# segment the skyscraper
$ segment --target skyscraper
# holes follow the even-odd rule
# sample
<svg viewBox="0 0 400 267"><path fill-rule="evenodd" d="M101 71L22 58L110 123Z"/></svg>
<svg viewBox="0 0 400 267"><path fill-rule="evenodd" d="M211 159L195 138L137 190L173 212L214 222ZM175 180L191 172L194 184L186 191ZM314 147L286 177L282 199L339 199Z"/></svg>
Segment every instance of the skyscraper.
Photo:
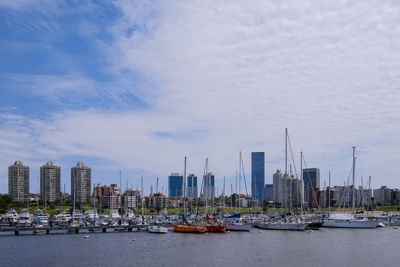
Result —
<svg viewBox="0 0 400 267"><path fill-rule="evenodd" d="M320 188L320 172L319 168L306 168L308 169L303 169L304 191L304 201L310 205L314 199L310 199L310 197L315 197L314 192L315 194L315 190Z"/></svg>
<svg viewBox="0 0 400 267"><path fill-rule="evenodd" d="M61 199L60 180L61 167L55 165L53 162L49 161L44 165L40 168L40 198L42 203L53 203Z"/></svg>
<svg viewBox="0 0 400 267"><path fill-rule="evenodd" d="M168 178L168 186L169 198L179 198L183 196L183 176L182 176L178 173L172 173Z"/></svg>
<svg viewBox="0 0 400 267"><path fill-rule="evenodd" d="M265 184L265 157L264 152L252 152L251 155L251 175L252 173L251 181L252 195L253 199L256 199L261 203L263 199L263 192Z"/></svg>
<svg viewBox="0 0 400 267"><path fill-rule="evenodd" d="M275 204L280 204L282 208L286 208L297 207L301 205L304 201L304 185L303 181L287 174L283 174L281 170L277 170L277 172L273 176L273 196Z"/></svg>
<svg viewBox="0 0 400 267"><path fill-rule="evenodd" d="M187 197L190 199L194 199L198 197L197 179L197 178L198 177L193 174L189 174L189 175L187 178Z"/></svg>
<svg viewBox="0 0 400 267"><path fill-rule="evenodd" d="M8 192L14 201L28 202L29 198L29 166L24 166L22 161L15 161L14 165L9 166L8 175Z"/></svg>
<svg viewBox="0 0 400 267"><path fill-rule="evenodd" d="M76 203L86 204L90 203L91 195L91 168L85 166L83 162L78 162L76 167L71 168L71 194L75 194L75 199Z"/></svg>
<svg viewBox="0 0 400 267"><path fill-rule="evenodd" d="M273 201L274 197L273 199L273 184L266 184L264 190L264 200L268 201L269 203L269 201Z"/></svg>
<svg viewBox="0 0 400 267"><path fill-rule="evenodd" d="M274 203L278 204L278 203L280 204L282 200L281 197L282 194L281 189L282 185L281 180L283 176L281 170L277 170L275 174L274 172L273 179L273 198Z"/></svg>
<svg viewBox="0 0 400 267"><path fill-rule="evenodd" d="M213 174L209 172L204 177L203 191L203 195L202 197L203 199L212 200L215 198L215 178Z"/></svg>

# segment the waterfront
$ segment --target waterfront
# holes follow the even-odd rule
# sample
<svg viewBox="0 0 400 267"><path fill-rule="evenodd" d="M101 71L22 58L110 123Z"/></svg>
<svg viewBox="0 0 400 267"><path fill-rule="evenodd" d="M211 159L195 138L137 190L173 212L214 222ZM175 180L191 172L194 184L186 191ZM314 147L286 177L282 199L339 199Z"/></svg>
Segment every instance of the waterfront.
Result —
<svg viewBox="0 0 400 267"><path fill-rule="evenodd" d="M308 232L264 231L253 229L249 232L233 232L222 234L185 234L170 232L165 235L156 235L143 232L94 234L60 234L40 235L0 236L1 248L0 266L84 266L89 265L114 266L224 266L341 266L395 266L400 260L398 249L400 229L392 227L363 230L359 229L329 229L323 228L317 231Z"/></svg>

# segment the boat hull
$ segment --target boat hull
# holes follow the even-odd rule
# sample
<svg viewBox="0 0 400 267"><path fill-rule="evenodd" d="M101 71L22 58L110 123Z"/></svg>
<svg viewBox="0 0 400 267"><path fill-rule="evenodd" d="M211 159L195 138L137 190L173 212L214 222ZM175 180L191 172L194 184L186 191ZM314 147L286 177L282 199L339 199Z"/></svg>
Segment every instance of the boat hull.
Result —
<svg viewBox="0 0 400 267"><path fill-rule="evenodd" d="M250 231L251 229L251 225L249 224L228 224L226 228L227 228L228 231Z"/></svg>
<svg viewBox="0 0 400 267"><path fill-rule="evenodd" d="M148 229L147 229L149 233L165 234L168 232L168 229L164 227L156 226L154 227L148 227Z"/></svg>
<svg viewBox="0 0 400 267"><path fill-rule="evenodd" d="M227 228L228 227L223 226L211 225L207 225L206 227L207 231L211 232L222 233L226 232Z"/></svg>
<svg viewBox="0 0 400 267"><path fill-rule="evenodd" d="M270 230L284 230L299 231L303 231L307 228L308 224L306 223L258 223L254 226L261 229Z"/></svg>
<svg viewBox="0 0 400 267"><path fill-rule="evenodd" d="M174 225L173 227L175 232L192 233L203 233L207 231L208 230L204 227L189 226L183 225Z"/></svg>
<svg viewBox="0 0 400 267"><path fill-rule="evenodd" d="M380 222L378 221L358 220L325 220L323 224L323 227L337 228L352 228L365 229L369 229L378 227Z"/></svg>

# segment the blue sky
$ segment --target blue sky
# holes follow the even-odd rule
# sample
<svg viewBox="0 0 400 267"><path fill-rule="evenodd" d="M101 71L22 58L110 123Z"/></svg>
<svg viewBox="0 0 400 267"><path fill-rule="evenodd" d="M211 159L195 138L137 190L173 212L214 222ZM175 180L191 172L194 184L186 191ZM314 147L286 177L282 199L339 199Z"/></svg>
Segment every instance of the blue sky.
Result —
<svg viewBox="0 0 400 267"><path fill-rule="evenodd" d="M50 159L62 167L62 182L69 192L70 168L82 160L93 169L93 182L119 183L119 169L130 185L138 186L142 169L144 173L146 192L158 177L166 188L168 173L183 172L183 159L186 154L189 159L189 173L202 174L206 156L220 186L225 175L231 184L238 166L238 150L243 152L246 173L250 172L250 151L266 151L266 182L271 184L273 171L283 168L283 143L284 128L288 127L296 158L303 150L309 167L320 167L323 180L331 169L334 184L342 184L347 177L351 164L351 146L357 146L359 167L357 181L372 175L373 187L384 185L400 187L397 166L400 159L400 87L400 24L399 3L370 1L359 3L345 1L325 2L307 0L279 3L268 1L234 2L196 1L78 1L14 0L0 3L0 173L0 192L7 192L7 166L19 159L31 167L31 191L36 192L40 166Z"/></svg>

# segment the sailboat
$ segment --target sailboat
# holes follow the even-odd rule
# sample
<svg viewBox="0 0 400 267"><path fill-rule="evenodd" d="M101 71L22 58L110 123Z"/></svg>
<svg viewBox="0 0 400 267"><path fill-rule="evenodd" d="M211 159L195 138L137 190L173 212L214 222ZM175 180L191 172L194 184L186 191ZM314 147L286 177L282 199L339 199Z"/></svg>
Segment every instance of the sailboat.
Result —
<svg viewBox="0 0 400 267"><path fill-rule="evenodd" d="M355 172L356 162L355 151L355 147L353 147L353 156L352 179L352 214L330 214L329 218L324 220L323 227L340 228L362 228L366 229L371 228L375 228L381 225L380 221L375 220L363 219L356 219L355 216Z"/></svg>
<svg viewBox="0 0 400 267"><path fill-rule="evenodd" d="M227 221L227 225L226 227L228 231L250 231L251 229L251 224L248 224L242 221L241 216L240 218L241 214L240 213L236 213L232 215L227 217L226 216Z"/></svg>
<svg viewBox="0 0 400 267"><path fill-rule="evenodd" d="M230 216L226 217L227 225L226 227L228 231L250 231L252 226L242 220L240 212L239 213L236 212L236 213ZM235 194L240 196L240 189L241 175L243 171L243 176L244 176L243 163L241 155L241 153L239 150L239 194ZM238 205L240 206L240 198L238 202L238 200L236 200L236 208ZM247 185L246 188L246 195L248 198L247 191ZM250 213L250 208L249 210L249 215ZM240 211L240 207L239 209L239 211Z"/></svg>
<svg viewBox="0 0 400 267"><path fill-rule="evenodd" d="M203 233L207 231L206 227L200 226L196 226L191 224L187 221L186 214L186 207L185 203L186 191L186 162L187 158L185 156L184 164L184 168L183 187L183 223L179 224L173 224L173 228L175 232L190 233Z"/></svg>
<svg viewBox="0 0 400 267"><path fill-rule="evenodd" d="M309 224L301 221L301 217L299 218L287 218L285 215L284 218L279 218L281 219L276 218L268 220L265 217L263 221L261 221L256 223L254 227L268 230L285 230L304 231L307 227L308 225ZM285 132L285 176L288 176L287 166L288 166L287 154L288 150L288 131L286 127Z"/></svg>

